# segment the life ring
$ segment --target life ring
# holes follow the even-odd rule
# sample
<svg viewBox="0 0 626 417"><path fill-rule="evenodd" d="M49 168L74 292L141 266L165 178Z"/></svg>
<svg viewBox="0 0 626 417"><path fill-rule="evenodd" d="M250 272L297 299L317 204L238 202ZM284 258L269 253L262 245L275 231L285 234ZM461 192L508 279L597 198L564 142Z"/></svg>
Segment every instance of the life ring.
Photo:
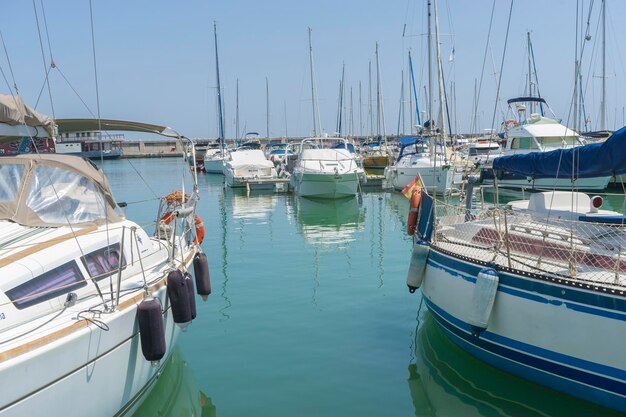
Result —
<svg viewBox="0 0 626 417"><path fill-rule="evenodd" d="M202 219L197 215L195 215L194 224L195 222L195 233L196 235L194 239L194 243L195 245L199 245L203 242L205 234L205 227L204 227Z"/></svg>
<svg viewBox="0 0 626 417"><path fill-rule="evenodd" d="M205 228L202 219L196 214L194 219L195 233L195 237L193 242L196 246L203 242L205 234ZM166 225L169 225L171 221L173 216L172 217L173 212L167 212L161 217L161 221Z"/></svg>
<svg viewBox="0 0 626 417"><path fill-rule="evenodd" d="M517 120L513 119L507 119L509 120L505 120L503 124L504 125L504 129L507 130L511 129L511 128L519 126L519 124Z"/></svg>
<svg viewBox="0 0 626 417"><path fill-rule="evenodd" d="M407 221L407 233L409 236L413 236L415 232L417 226L417 222L418 212L421 201L421 196L422 192L421 187L413 190L413 192L409 201L410 205L410 208Z"/></svg>

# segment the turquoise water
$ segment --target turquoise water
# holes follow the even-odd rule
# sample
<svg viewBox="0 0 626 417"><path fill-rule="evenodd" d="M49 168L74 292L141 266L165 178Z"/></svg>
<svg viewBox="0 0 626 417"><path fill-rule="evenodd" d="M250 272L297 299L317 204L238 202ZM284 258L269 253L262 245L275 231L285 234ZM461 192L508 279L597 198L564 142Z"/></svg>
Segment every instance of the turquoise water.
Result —
<svg viewBox="0 0 626 417"><path fill-rule="evenodd" d="M222 176L200 175L201 200L198 211L207 229L203 248L209 259L213 292L205 303L198 300L198 317L182 336L160 380L135 416L375 416L592 416L613 415L608 411L493 369L460 350L441 333L420 301L419 293L409 294L405 282L412 241L405 234L408 201L399 193L365 192L360 198L323 202L300 199L288 194L247 194L224 188ZM127 216L141 223L151 222L156 214L155 194L165 194L181 187L177 161L166 159L106 161L104 167L118 201L128 201ZM616 208L623 207L623 196L611 196L607 204Z"/></svg>

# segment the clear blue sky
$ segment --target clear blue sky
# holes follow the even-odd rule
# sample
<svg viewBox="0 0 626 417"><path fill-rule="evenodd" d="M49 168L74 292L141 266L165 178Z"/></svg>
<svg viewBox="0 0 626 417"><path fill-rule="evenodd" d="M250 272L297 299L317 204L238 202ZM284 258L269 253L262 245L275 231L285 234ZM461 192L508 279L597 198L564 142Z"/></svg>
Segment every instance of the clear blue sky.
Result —
<svg viewBox="0 0 626 417"><path fill-rule="evenodd" d="M397 132L402 70L407 70L407 50L413 51L420 106L424 107L425 64L425 0L389 0L369 3L361 0L271 1L230 0L226 1L93 0L96 53L101 117L131 119L168 125L191 137L216 136L215 63L213 41L213 21L217 21L221 74L225 100L227 137L234 137L235 85L239 78L241 130L266 132L265 77L269 79L271 123L271 137L285 134L285 106L289 135L308 135L312 131L307 35L307 27L312 27L316 78L323 129L327 132L335 131L338 91L342 62L346 64L346 91L353 90L354 133L359 133L359 80L362 85L363 128L366 132L368 63L375 69L374 56L375 43L379 41L386 127L389 134ZM541 92L558 116L568 121L573 87L576 0L515 1L500 95L502 100L524 93L527 68L526 31L531 31ZM63 78L63 74L95 113L96 100L88 0L43 1L52 53L59 70L51 72L51 88L55 117L89 117L89 113ZM442 52L447 86L455 85L455 108L460 132L470 129L475 80L480 78L492 4L491 0L439 0ZM25 100L33 106L45 79L33 1L4 1L1 7L0 26L18 87ZM622 127L626 74L619 40L626 39L626 30L618 21L626 12L626 1L607 0L607 110L610 128ZM496 97L494 67L499 71L510 1L497 0L489 54L484 76L479 109L481 128L490 128ZM587 110L595 129L600 101L599 31L596 36L600 0L596 0L592 21L592 40L587 43L583 68ZM40 0L36 0L47 61L49 54ZM47 114L53 113L46 89L37 108ZM5 51L0 51L0 67L10 77ZM5 81L0 79L0 93L9 93ZM405 117L405 131L409 124L407 103ZM454 44L454 61L448 61ZM496 125L503 119L498 111ZM583 3L586 16L589 1Z"/></svg>

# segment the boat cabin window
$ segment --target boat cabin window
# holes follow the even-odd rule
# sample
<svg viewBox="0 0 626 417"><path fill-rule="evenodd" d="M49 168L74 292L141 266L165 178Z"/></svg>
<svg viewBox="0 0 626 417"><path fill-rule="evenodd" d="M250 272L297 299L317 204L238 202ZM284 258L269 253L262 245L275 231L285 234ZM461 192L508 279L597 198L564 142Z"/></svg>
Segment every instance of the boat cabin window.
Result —
<svg viewBox="0 0 626 417"><path fill-rule="evenodd" d="M91 278L95 279L96 281L109 276L119 270L121 258L121 267L123 268L127 265L120 252L120 245L117 243L100 249L83 256L81 259Z"/></svg>
<svg viewBox="0 0 626 417"><path fill-rule="evenodd" d="M12 301L16 308L21 309L25 308L73 291L87 284L75 261L70 261L11 289L6 292L7 297Z"/></svg>
<svg viewBox="0 0 626 417"><path fill-rule="evenodd" d="M582 144L579 139L575 136L566 136L564 137L536 137L537 140L541 145L544 150L549 149L559 149L564 147L568 147L577 146Z"/></svg>
<svg viewBox="0 0 626 417"><path fill-rule="evenodd" d="M517 137L512 139L511 145L511 149L539 149L536 142L533 139L533 137Z"/></svg>
<svg viewBox="0 0 626 417"><path fill-rule="evenodd" d="M2 164L0 167L0 201L12 201L17 199L18 192L23 176L26 167L22 164Z"/></svg>
<svg viewBox="0 0 626 417"><path fill-rule="evenodd" d="M92 181L77 173L56 167L40 165L35 169L26 203L44 222L59 224L68 223L79 223L100 220L106 217L105 199L101 192Z"/></svg>

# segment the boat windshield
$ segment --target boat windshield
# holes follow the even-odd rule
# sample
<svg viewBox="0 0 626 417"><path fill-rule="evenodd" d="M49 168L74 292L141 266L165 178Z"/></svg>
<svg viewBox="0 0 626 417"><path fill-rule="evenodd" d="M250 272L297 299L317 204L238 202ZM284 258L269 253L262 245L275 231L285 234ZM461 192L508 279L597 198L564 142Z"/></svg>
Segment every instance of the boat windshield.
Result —
<svg viewBox="0 0 626 417"><path fill-rule="evenodd" d="M122 220L123 216L116 211L117 204L112 195L106 179L101 171L87 160L67 155L24 154L14 157L0 157L0 220L9 220L25 226L36 227L59 227L70 224L87 224L98 225Z"/></svg>
<svg viewBox="0 0 626 417"><path fill-rule="evenodd" d="M80 174L57 167L42 165L38 165L34 171L26 201L26 205L43 221L47 223L72 223L94 222L106 218L106 209L104 197L93 182Z"/></svg>
<svg viewBox="0 0 626 417"><path fill-rule="evenodd" d="M577 136L558 136L556 137L537 137L536 139L543 149L544 150L548 150L559 149L565 147L571 147L583 145Z"/></svg>

